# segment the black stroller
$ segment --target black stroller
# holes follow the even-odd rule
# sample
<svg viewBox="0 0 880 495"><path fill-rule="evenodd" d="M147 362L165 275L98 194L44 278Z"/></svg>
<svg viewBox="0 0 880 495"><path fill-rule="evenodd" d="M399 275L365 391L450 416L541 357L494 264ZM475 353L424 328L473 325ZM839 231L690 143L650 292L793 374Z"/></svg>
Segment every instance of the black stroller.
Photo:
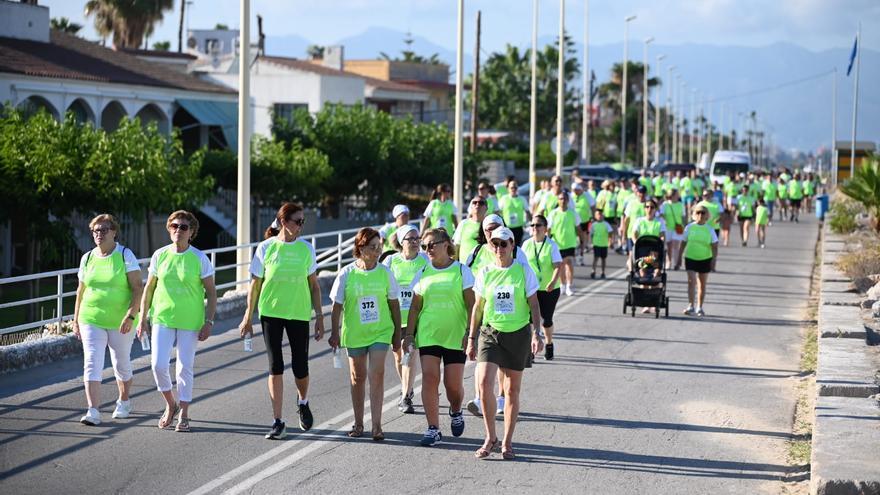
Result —
<svg viewBox="0 0 880 495"><path fill-rule="evenodd" d="M645 307L654 308L655 318L659 318L660 310L665 309L665 316L669 317L669 299L666 295L667 274L665 270L664 242L658 237L652 236L643 236L636 240L631 254L630 272L627 278L628 287L623 306L623 313L627 314L627 308L631 306L631 315L635 316L637 307ZM648 270L654 274L648 273L646 277L640 276L639 260L652 255L653 252L656 257L655 261L657 268Z"/></svg>

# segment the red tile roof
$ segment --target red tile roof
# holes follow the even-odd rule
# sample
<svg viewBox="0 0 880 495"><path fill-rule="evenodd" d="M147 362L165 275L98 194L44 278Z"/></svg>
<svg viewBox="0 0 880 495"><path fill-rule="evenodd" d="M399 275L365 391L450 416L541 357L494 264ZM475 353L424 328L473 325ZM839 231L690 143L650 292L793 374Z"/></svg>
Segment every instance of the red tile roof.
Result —
<svg viewBox="0 0 880 495"><path fill-rule="evenodd" d="M52 30L50 34L50 43L0 37L0 72L22 74L39 77L80 80L111 83L149 86L225 94L238 94L234 90L202 80L194 76L176 71L159 64L147 61L124 52L113 50L63 32Z"/></svg>
<svg viewBox="0 0 880 495"><path fill-rule="evenodd" d="M270 56L263 55L258 58L265 61L290 68L329 76L346 77L363 78L362 76L328 67L315 63L310 62L305 60L286 57Z"/></svg>

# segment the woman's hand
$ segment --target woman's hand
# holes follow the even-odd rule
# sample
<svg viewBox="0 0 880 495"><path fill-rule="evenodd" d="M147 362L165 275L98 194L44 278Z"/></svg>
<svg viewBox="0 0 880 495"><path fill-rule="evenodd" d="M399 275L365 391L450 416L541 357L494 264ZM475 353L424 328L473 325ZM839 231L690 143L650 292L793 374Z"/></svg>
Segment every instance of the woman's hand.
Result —
<svg viewBox="0 0 880 495"><path fill-rule="evenodd" d="M534 332L532 337L531 346L531 350L533 354L537 355L542 351L544 347L544 343L542 337L536 332Z"/></svg>
<svg viewBox="0 0 880 495"><path fill-rule="evenodd" d="M81 335L79 325L75 318L72 322L72 331L76 338L80 340L81 340Z"/></svg>
<svg viewBox="0 0 880 495"><path fill-rule="evenodd" d="M476 360L476 354L477 352L475 339L474 339L469 336L467 336L468 342L466 348L466 354L469 360L474 361Z"/></svg>
<svg viewBox="0 0 880 495"><path fill-rule="evenodd" d="M552 281L546 286L545 291L547 292L551 292L555 289L554 288L553 286L556 284Z"/></svg>
<svg viewBox="0 0 880 495"><path fill-rule="evenodd" d="M323 317L322 315L318 315L315 322L314 339L318 341L322 340L325 332Z"/></svg>
<svg viewBox="0 0 880 495"><path fill-rule="evenodd" d="M205 341L211 334L211 330L213 326L210 322L205 322L202 327L198 334L198 341Z"/></svg>
<svg viewBox="0 0 880 495"><path fill-rule="evenodd" d="M399 352L401 348L401 344L402 340L398 339L392 338L392 348L393 352ZM401 331L397 330L395 333L396 335L400 335Z"/></svg>
<svg viewBox="0 0 880 495"><path fill-rule="evenodd" d="M411 352L413 344L413 337L407 334L401 339L401 343L400 343L402 351L405 352Z"/></svg>
<svg viewBox="0 0 880 495"><path fill-rule="evenodd" d="M147 323L146 318L142 318L138 325L137 331L137 335L136 335L139 340L150 335L149 328Z"/></svg>
<svg viewBox="0 0 880 495"><path fill-rule="evenodd" d="M331 331L331 335L328 340L328 344L332 349L336 349L339 347L340 341L338 333L339 332Z"/></svg>
<svg viewBox="0 0 880 495"><path fill-rule="evenodd" d="M118 331L123 335L128 333L132 330L132 326L133 320L126 315L123 320L120 324Z"/></svg>
<svg viewBox="0 0 880 495"><path fill-rule="evenodd" d="M241 338L245 338L249 334L252 338L253 334L253 326L250 318L246 314L239 326L240 336Z"/></svg>

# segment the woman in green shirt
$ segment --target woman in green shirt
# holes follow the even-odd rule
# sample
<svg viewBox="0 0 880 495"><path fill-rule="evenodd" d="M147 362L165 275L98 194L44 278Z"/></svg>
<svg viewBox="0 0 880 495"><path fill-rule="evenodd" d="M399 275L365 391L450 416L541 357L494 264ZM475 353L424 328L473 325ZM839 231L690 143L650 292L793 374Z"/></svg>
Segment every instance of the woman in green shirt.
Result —
<svg viewBox="0 0 880 495"><path fill-rule="evenodd" d="M204 253L189 244L197 236L199 224L194 214L182 209L171 214L166 221L166 228L173 243L156 251L152 256L148 270L149 275L141 303L141 314L149 316L152 328L148 327L147 318L142 318L138 328L138 336L151 334L152 351L151 358L152 369L158 388L166 403L165 412L157 424L160 429L169 428L178 409L180 413L175 430L179 432L190 432L189 415L189 406L192 400L194 359L198 342L204 341L210 336L214 321L217 300L214 279L214 268ZM175 341L177 346L177 384L179 404L175 402L169 370L169 363Z"/></svg>
<svg viewBox="0 0 880 495"><path fill-rule="evenodd" d="M703 306L709 272L714 271L717 254L718 237L714 230L707 223L709 215L708 209L703 204L699 204L694 208L693 215L694 221L686 226L682 246L688 278L688 296L689 304L683 313L689 315L705 316Z"/></svg>
<svg viewBox="0 0 880 495"><path fill-rule="evenodd" d="M563 259L557 243L547 235L548 227L547 219L542 215L536 215L532 220L531 225L533 236L525 241L522 246L522 250L526 255L530 266L538 278L539 288L536 294L539 305L544 333L546 339L544 356L546 360L554 360L554 346L552 338L554 331L553 317L560 295L560 275Z"/></svg>
<svg viewBox="0 0 880 495"><path fill-rule="evenodd" d="M131 409L129 396L132 380L130 353L134 335L132 328L136 320L143 285L138 260L129 249L116 242L116 237L119 230L118 222L111 214L101 214L90 221L89 226L96 247L83 255L78 272L79 285L77 289L72 332L83 342L85 391L88 404L87 413L80 420L84 425L96 426L101 423L100 406L100 387L104 363L105 349L109 347L119 395L112 418L124 419L129 416Z"/></svg>
<svg viewBox="0 0 880 495"><path fill-rule="evenodd" d="M463 220L458 226L452 239L457 259L462 260L466 259L473 251L479 243L479 239L482 221L486 217L487 211L487 202L485 198L481 196L475 196L471 201L468 210L468 217Z"/></svg>
<svg viewBox="0 0 880 495"><path fill-rule="evenodd" d="M476 458L484 458L500 446L503 459L514 459L512 439L518 415L523 371L527 364L530 353L536 354L543 349L543 341L540 333L540 310L537 298L538 282L530 267L515 262L513 257L514 237L509 229L501 227L493 231L490 240L495 256L494 264L483 268L477 276L474 288L476 299L471 317L469 338L466 353L471 360L477 359L477 378L481 391L483 416L486 435L483 445L475 453ZM500 370L503 377L502 382L506 399L504 413L504 439L499 442L496 433L495 415L496 402L493 398L496 373Z"/></svg>
<svg viewBox="0 0 880 495"><path fill-rule="evenodd" d="M292 356L291 363L298 395L297 405L300 428L304 431L310 430L314 422L308 400L309 378L309 325L314 311L315 319L314 339L319 342L324 336L324 327L315 251L312 245L299 237L305 223L303 206L292 203L284 203L277 212L275 220L265 233L265 240L257 246L250 268L251 278L245 314L239 327L241 337L253 336L253 319L255 306L259 311L260 321L269 364L268 388L275 420L266 439L283 439L286 435L286 425L282 419L283 403L283 379L284 365L281 342L286 332Z"/></svg>
<svg viewBox="0 0 880 495"><path fill-rule="evenodd" d="M441 378L441 361L443 366L442 374L449 405L450 426L453 436L460 437L464 430L464 418L462 412L464 393L463 377L466 360L465 349L468 321L474 302L473 286L474 280L471 270L452 258L453 250L447 233L441 229L432 229L425 233L422 246L430 260L429 264L415 276L413 283L414 294L402 347L408 350L415 344L421 358L422 370L422 400L428 427L421 441L422 446L434 446L443 439L439 427L439 386Z"/></svg>
<svg viewBox="0 0 880 495"><path fill-rule="evenodd" d="M526 212L528 211L525 199L518 195L518 184L514 179L507 182L507 194L499 200L499 205L502 217L506 225L513 232L518 246L521 243L524 236L524 226L526 222Z"/></svg>
<svg viewBox="0 0 880 495"><path fill-rule="evenodd" d="M330 298L332 302L330 347L335 350L339 347L346 348L349 358L351 385L351 395L355 421L348 435L352 437L362 437L364 428L363 421L366 384L369 379L373 441L381 441L385 439L381 426L384 392L384 374L386 354L390 346L396 351L400 341L400 307L398 302L400 290L396 280L390 269L378 263L378 258L381 253L381 240L377 231L371 228L362 228L355 237L353 248L354 262L339 271L331 289Z"/></svg>
<svg viewBox="0 0 880 495"><path fill-rule="evenodd" d="M749 190L747 186L741 187L741 194L736 199L737 216L740 226L740 230L742 245L744 247L748 245L749 236L751 223L753 222L756 199L749 194Z"/></svg>
<svg viewBox="0 0 880 495"><path fill-rule="evenodd" d="M400 288L398 301L400 306L401 316L402 332L405 332L409 313L414 296L413 288L415 278L425 267L428 263L428 257L419 251L420 238L418 229L411 225L406 225L397 230L395 237L395 247L398 252L386 258L383 264L389 268L397 281ZM401 395L398 401L398 410L406 414L412 414L414 410L412 399L414 378L417 373L418 359L417 350L406 357L404 349L398 349L393 352L395 359L395 366L398 376L401 381ZM439 230L446 232L443 228Z"/></svg>
<svg viewBox="0 0 880 495"><path fill-rule="evenodd" d="M456 228L458 213L452 200L452 187L448 184L439 184L432 194L431 200L423 214L423 221L421 231L425 231L429 228L444 228L451 236Z"/></svg>

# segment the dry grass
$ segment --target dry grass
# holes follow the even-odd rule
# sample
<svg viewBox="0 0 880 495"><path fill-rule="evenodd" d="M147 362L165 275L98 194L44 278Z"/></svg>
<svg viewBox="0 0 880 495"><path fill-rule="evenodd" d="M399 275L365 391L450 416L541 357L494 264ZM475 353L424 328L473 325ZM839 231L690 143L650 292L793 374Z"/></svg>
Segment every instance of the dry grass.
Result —
<svg viewBox="0 0 880 495"><path fill-rule="evenodd" d="M847 252L839 257L837 263L837 267L848 276L853 279L857 279L871 275L880 273L880 238L872 233L863 233L858 235L854 235L849 238L847 243L849 247Z"/></svg>

